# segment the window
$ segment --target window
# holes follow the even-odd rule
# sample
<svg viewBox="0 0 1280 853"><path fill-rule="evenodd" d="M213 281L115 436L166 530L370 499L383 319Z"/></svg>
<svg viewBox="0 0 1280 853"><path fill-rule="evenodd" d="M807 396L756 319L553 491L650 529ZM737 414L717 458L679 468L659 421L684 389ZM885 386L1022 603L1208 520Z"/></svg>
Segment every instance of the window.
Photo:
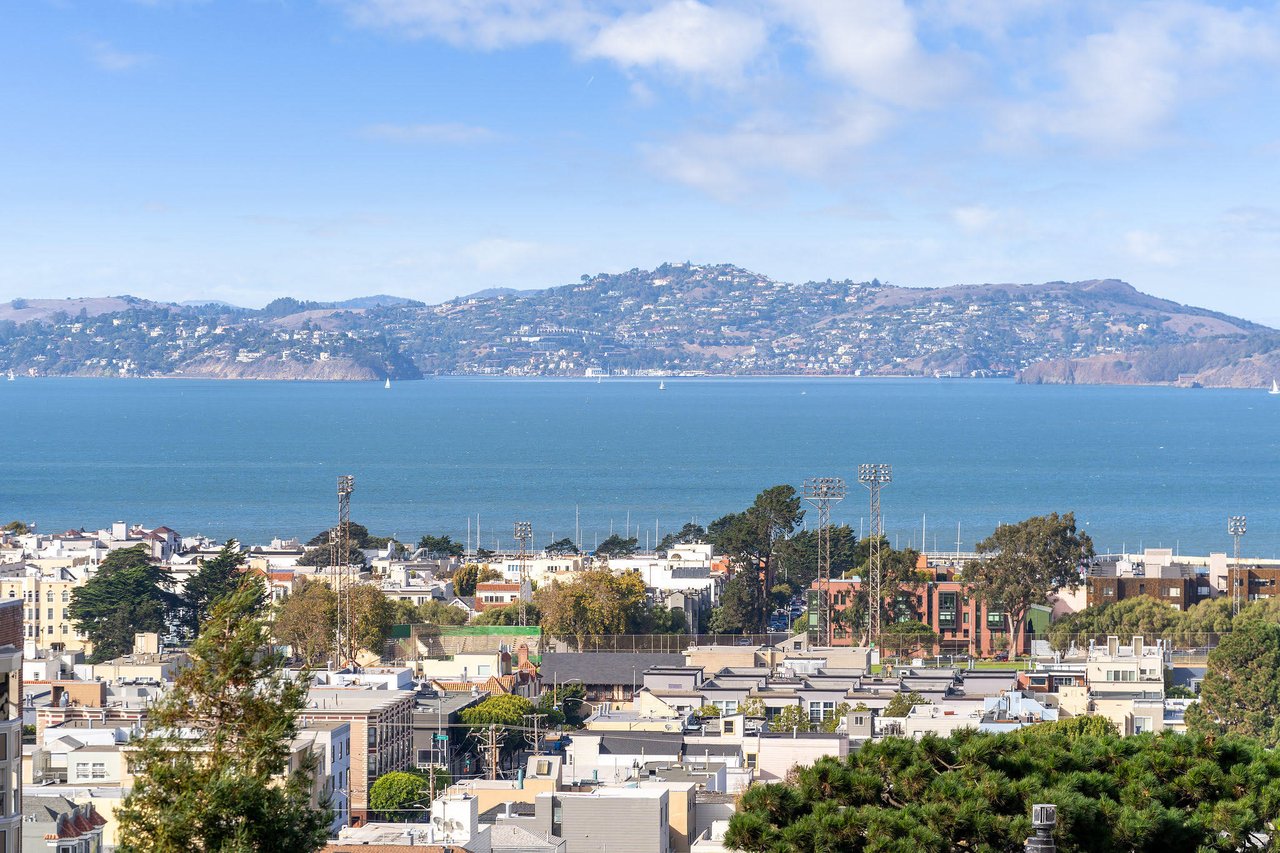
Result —
<svg viewBox="0 0 1280 853"><path fill-rule="evenodd" d="M92 764L91 778L96 779L106 779L106 774L105 763L95 763Z"/></svg>
<svg viewBox="0 0 1280 853"><path fill-rule="evenodd" d="M810 723L819 723L828 718L834 716L835 708L835 701L810 701L808 707Z"/></svg>
<svg viewBox="0 0 1280 853"><path fill-rule="evenodd" d="M63 603L68 603L70 600L70 594L69 590L64 589L61 594L61 599Z"/></svg>
<svg viewBox="0 0 1280 853"><path fill-rule="evenodd" d="M477 665L477 676L489 676L491 673L491 665Z"/></svg>
<svg viewBox="0 0 1280 853"><path fill-rule="evenodd" d="M1102 590L1102 595L1105 597L1114 597L1114 589L1110 587L1104 587Z"/></svg>
<svg viewBox="0 0 1280 853"><path fill-rule="evenodd" d="M722 720L722 733L727 735L735 733L735 724L733 720Z"/></svg>
<svg viewBox="0 0 1280 853"><path fill-rule="evenodd" d="M0 760L6 760L9 758L8 749L8 737L7 733L0 733Z"/></svg>
<svg viewBox="0 0 1280 853"><path fill-rule="evenodd" d="M54 619L54 608L50 607L47 610L47 617L50 621Z"/></svg>
<svg viewBox="0 0 1280 853"><path fill-rule="evenodd" d="M939 599L938 622L940 628L954 629L956 625L957 600L958 596L956 592L944 592L939 594Z"/></svg>
<svg viewBox="0 0 1280 853"><path fill-rule="evenodd" d="M89 775L89 763L85 762L77 762L76 767L76 775L79 777L85 777Z"/></svg>
<svg viewBox="0 0 1280 853"><path fill-rule="evenodd" d="M46 601L51 603L54 599L53 591L48 589L46 596Z"/></svg>
<svg viewBox="0 0 1280 853"><path fill-rule="evenodd" d="M993 632L1006 630L1007 626L1004 612L996 610L988 610L986 618L987 630Z"/></svg>
<svg viewBox="0 0 1280 853"><path fill-rule="evenodd" d="M1168 596L1172 598L1181 598L1181 589L1176 587L1170 587L1167 592Z"/></svg>

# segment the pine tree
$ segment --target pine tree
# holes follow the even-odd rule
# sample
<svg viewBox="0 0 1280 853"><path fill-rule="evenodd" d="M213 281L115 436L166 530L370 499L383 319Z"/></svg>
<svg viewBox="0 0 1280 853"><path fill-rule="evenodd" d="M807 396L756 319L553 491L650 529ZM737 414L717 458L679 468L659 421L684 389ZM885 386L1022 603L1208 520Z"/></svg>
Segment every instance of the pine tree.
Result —
<svg viewBox="0 0 1280 853"><path fill-rule="evenodd" d="M312 807L313 765L288 771L291 742L296 734L298 713L305 707L307 683L284 675L282 657L272 650L270 628L262 612L260 580L246 578L233 594L219 599L190 650L191 664L178 675L173 688L152 708L146 732L130 759L136 783L117 812L121 853L162 853L196 851L207 853L305 853L323 847L331 817L326 804Z"/></svg>
<svg viewBox="0 0 1280 853"><path fill-rule="evenodd" d="M182 597L185 606L184 621L190 636L197 635L200 626L207 618L214 602L218 599L233 592L240 586L244 573L244 557L236 546L235 540L228 540L216 557L201 562L199 568L184 585Z"/></svg>
<svg viewBox="0 0 1280 853"><path fill-rule="evenodd" d="M73 592L68 614L77 631L83 634L93 647L89 661L96 664L132 652L135 632L165 633L168 626L168 617L182 605L180 599L170 591L175 581L170 573L152 562L143 545L112 551L100 564L95 575Z"/></svg>

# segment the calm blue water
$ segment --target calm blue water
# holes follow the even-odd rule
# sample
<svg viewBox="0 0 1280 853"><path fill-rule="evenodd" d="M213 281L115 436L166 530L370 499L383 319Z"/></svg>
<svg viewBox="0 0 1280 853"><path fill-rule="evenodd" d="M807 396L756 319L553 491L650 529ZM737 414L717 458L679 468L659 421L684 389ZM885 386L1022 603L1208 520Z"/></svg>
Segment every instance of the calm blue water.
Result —
<svg viewBox="0 0 1280 853"><path fill-rule="evenodd" d="M1008 381L675 379L660 393L657 380L515 380L442 378L384 388L377 384L52 379L0 382L0 435L6 459L0 477L0 519L35 520L42 530L104 526L117 519L261 543L274 535L309 536L333 523L337 474L356 475L352 517L380 533L412 539L425 532L466 536L468 518L479 514L486 547L498 536L509 546L512 521L532 520L537 544L573 533L577 504L586 546L630 522L643 543L657 521L661 531L743 508L762 487L821 474L855 478L858 462L892 462L895 480L884 494L887 531L903 545L920 542L922 514L927 514L926 546L954 549L958 522L965 549L999 523L1049 511L1074 510L1101 550L1161 546L1197 553L1227 549L1226 515L1248 515L1244 552L1267 557L1280 553L1280 401L1257 391L1017 386ZM832 514L857 528L866 515L865 491L855 490Z"/></svg>

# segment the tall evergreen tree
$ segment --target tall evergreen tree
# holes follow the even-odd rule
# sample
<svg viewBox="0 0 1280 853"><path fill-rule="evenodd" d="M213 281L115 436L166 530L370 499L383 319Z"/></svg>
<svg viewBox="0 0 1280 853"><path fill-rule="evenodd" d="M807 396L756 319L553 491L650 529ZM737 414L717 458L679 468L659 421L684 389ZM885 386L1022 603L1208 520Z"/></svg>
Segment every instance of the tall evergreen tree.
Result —
<svg viewBox="0 0 1280 853"><path fill-rule="evenodd" d="M216 557L201 562L200 566L184 585L182 596L184 607L184 620L189 636L195 636L209 613L214 601L238 589L244 576L244 556L239 550L235 540L227 540Z"/></svg>
<svg viewBox="0 0 1280 853"><path fill-rule="evenodd" d="M146 734L139 740L131 760L135 785L116 813L121 853L301 853L318 850L324 845L331 816L325 803L318 809L311 804L314 767L309 765L288 771L290 745L298 730L297 719L306 702L307 683L283 675L283 659L272 649L269 625L260 611L260 581L248 577L235 592L216 601L201 632L190 648L191 665L176 676L174 687L151 710Z"/></svg>
<svg viewBox="0 0 1280 853"><path fill-rule="evenodd" d="M73 591L68 613L73 625L91 644L90 662L97 663L130 653L134 645L134 635L138 632L167 633L170 619L183 603L172 591L174 576L151 560L144 545L111 551L102 561L93 577Z"/></svg>

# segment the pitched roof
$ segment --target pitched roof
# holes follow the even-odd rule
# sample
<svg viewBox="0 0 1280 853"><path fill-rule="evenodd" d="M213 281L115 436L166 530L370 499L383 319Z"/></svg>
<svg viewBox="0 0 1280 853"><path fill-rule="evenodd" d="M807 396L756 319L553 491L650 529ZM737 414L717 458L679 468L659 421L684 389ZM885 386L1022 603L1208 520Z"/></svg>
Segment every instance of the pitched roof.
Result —
<svg viewBox="0 0 1280 853"><path fill-rule="evenodd" d="M643 672L654 666L672 667L684 665L684 656L680 654L635 652L543 652L539 672L544 683L564 682L579 678L584 684L640 684L643 680Z"/></svg>

